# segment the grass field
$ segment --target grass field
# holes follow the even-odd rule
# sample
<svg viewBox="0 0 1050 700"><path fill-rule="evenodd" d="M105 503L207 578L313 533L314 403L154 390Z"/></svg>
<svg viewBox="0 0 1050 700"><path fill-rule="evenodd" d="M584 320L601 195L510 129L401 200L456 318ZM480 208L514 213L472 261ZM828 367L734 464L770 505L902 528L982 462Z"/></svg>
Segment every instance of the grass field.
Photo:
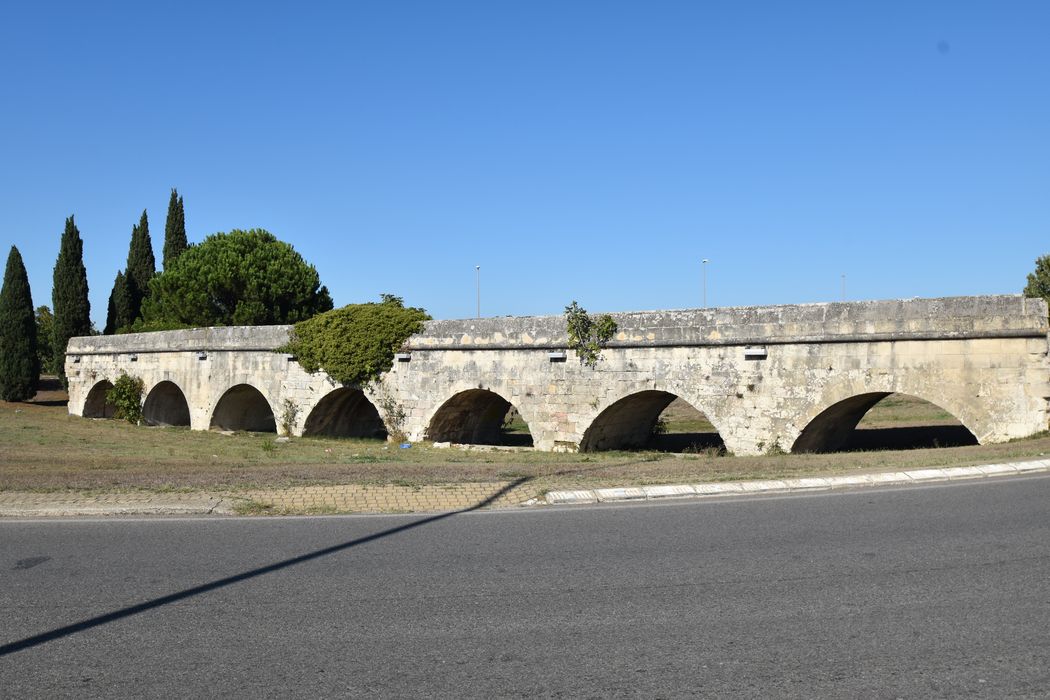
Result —
<svg viewBox="0 0 1050 700"><path fill-rule="evenodd" d="M41 394L37 403L0 403L0 490L170 490L223 489L236 490L344 483L412 485L502 481L523 477L531 479L540 489L587 488L603 485L657 484L850 473L976 464L1036 457L1050 451L1050 437L1044 436L998 445L932 449L864 451L847 454L805 454L752 457L720 456L714 449L684 456L652 451L559 454L520 450L438 449L423 443L404 449L376 440L301 438L279 443L272 434L225 434L176 428L154 428L68 416L60 396ZM905 401L891 402L873 424L898 426L913 421L947 420L926 407ZM701 426L687 423L689 431Z"/></svg>

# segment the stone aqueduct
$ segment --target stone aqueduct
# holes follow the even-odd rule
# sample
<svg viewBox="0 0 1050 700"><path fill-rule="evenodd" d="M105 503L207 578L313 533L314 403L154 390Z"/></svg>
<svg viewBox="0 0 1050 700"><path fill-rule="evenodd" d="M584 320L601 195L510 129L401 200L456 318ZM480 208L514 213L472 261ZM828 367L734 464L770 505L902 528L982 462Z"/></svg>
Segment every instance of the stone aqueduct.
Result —
<svg viewBox="0 0 1050 700"><path fill-rule="evenodd" d="M364 387L340 386L323 373L309 374L291 356L273 351L288 339L288 326L215 328L71 339L66 358L71 414L100 417L108 413L104 392L122 372L144 379L144 411L147 422L195 429L278 430L289 424L293 434L376 435L395 422L411 440L494 443L509 405L517 408L539 450L589 450L636 446L646 441L659 414L677 396L706 414L732 453L758 455L776 446L793 451L832 450L840 446L869 407L892 392L928 400L954 415L982 443L1003 441L1047 430L1049 385L1047 304L1018 295L647 312L613 314L620 328L595 369L581 365L568 348L563 317L510 317L428 322L423 333L413 336L380 382Z"/></svg>

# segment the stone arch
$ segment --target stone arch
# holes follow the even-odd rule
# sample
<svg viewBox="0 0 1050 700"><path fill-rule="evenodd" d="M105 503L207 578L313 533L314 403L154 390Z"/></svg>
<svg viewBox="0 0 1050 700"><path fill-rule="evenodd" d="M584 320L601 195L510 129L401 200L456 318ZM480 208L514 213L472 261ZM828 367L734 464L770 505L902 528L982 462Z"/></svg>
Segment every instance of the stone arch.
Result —
<svg viewBox="0 0 1050 700"><path fill-rule="evenodd" d="M248 384L239 384L228 389L218 401L212 413L210 428L224 430L241 430L255 432L276 432L276 420L269 402L259 390Z"/></svg>
<svg viewBox="0 0 1050 700"><path fill-rule="evenodd" d="M686 397L662 389L647 389L631 393L612 402L597 414L584 432L579 445L580 451L641 448L651 444L656 424L664 410L679 397L699 411L698 407ZM709 439L712 447L724 447L721 437ZM710 415L704 412L704 416L710 420ZM715 434L720 433L715 425Z"/></svg>
<svg viewBox="0 0 1050 700"><path fill-rule="evenodd" d="M143 420L147 425L158 426L190 426L190 414L188 402L182 389L172 381L165 380L158 383L148 392L143 407Z"/></svg>
<svg viewBox="0 0 1050 700"><path fill-rule="evenodd" d="M939 443L943 446L975 444L979 441L974 431L955 411L941 403L903 392L874 391L857 394L834 402L809 419L791 447L791 452L832 452L853 449L884 449L895 446L903 448L921 446L933 446ZM960 421L961 425L949 426L938 431L920 428L907 428L887 429L897 432L897 445L892 444L891 435L884 436L889 442L884 446L870 442L858 441L856 428L866 414L877 404L891 395L902 395L918 399L947 412Z"/></svg>
<svg viewBox="0 0 1050 700"><path fill-rule="evenodd" d="M113 388L113 384L109 380L103 379L95 384L89 392L85 401L83 410L81 415L86 418L113 418L116 410L115 405L108 401L106 396L108 391Z"/></svg>
<svg viewBox="0 0 1050 700"><path fill-rule="evenodd" d="M306 419L302 435L309 436L386 438L388 431L377 409L360 388L340 387L326 394L313 408Z"/></svg>
<svg viewBox="0 0 1050 700"><path fill-rule="evenodd" d="M458 392L439 406L428 422L424 439L441 442L494 445L507 444L503 432L504 421L513 405L517 409L526 425L530 422L519 406L515 406L500 394L489 389L473 388ZM531 432L529 439L520 441L521 446L531 446Z"/></svg>

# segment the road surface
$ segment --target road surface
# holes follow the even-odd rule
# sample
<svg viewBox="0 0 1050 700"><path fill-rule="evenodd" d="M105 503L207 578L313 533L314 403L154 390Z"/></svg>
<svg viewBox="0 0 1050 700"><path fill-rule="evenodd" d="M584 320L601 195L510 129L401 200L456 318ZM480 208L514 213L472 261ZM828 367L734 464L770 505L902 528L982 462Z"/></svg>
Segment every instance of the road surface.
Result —
<svg viewBox="0 0 1050 700"><path fill-rule="evenodd" d="M896 489L869 489L801 496L698 500L657 504L473 512L446 516L0 521L0 698L33 697L544 696L933 697L1050 696L1050 476Z"/></svg>

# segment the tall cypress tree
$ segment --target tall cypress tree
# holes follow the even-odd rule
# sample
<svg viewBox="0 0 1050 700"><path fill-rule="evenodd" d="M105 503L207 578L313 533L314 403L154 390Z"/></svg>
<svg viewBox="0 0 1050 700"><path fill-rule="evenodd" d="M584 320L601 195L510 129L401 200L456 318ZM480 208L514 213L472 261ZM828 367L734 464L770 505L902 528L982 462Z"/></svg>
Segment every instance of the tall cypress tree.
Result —
<svg viewBox="0 0 1050 700"><path fill-rule="evenodd" d="M165 270L169 268L171 264L188 246L185 224L183 199L174 187L171 192L165 228L165 236L163 250L163 266Z"/></svg>
<svg viewBox="0 0 1050 700"><path fill-rule="evenodd" d="M130 312L131 323L141 316L141 306L149 291L148 282L156 274L155 261L149 230L147 214L144 209L139 224L133 227L127 262L126 276L131 300Z"/></svg>
<svg viewBox="0 0 1050 700"><path fill-rule="evenodd" d="M127 278L123 271L118 271L108 302L107 319L104 333L108 335L114 334L119 330L132 324L135 319L131 315L131 294Z"/></svg>
<svg viewBox="0 0 1050 700"><path fill-rule="evenodd" d="M6 401L23 401L30 398L35 394L40 368L37 350L36 321L27 274L20 253L16 247L12 246L7 262L3 285L0 295L0 398Z"/></svg>
<svg viewBox="0 0 1050 700"><path fill-rule="evenodd" d="M54 269L52 298L54 319L52 345L55 358L55 366L64 385L67 383L64 369L66 348L70 337L90 335L91 331L87 276L83 261L83 243L71 215L66 221L65 228L61 241L60 250Z"/></svg>

